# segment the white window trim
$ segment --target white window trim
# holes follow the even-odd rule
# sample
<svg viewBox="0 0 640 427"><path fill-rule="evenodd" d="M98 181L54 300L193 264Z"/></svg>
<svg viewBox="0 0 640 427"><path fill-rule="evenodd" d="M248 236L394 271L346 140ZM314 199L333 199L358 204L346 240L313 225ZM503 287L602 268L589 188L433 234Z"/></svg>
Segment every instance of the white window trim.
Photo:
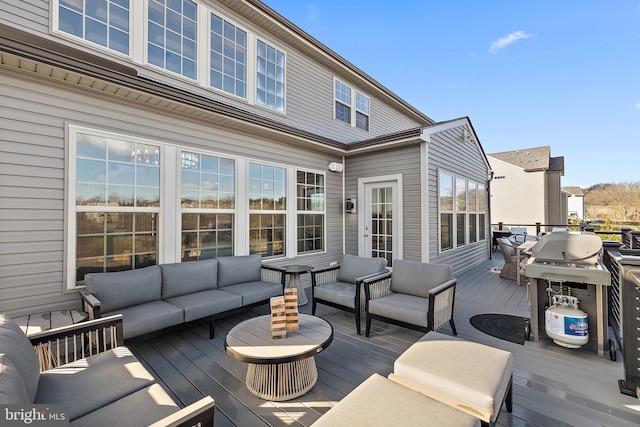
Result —
<svg viewBox="0 0 640 427"><path fill-rule="evenodd" d="M371 98L363 92L359 91L353 86L346 83L342 80L334 76L333 79L332 91L333 105L332 103L333 114L332 119L343 123L347 125L365 132L370 132L371 124L371 111L366 113L356 107L356 93L368 99L369 103L369 110L371 110ZM336 96L335 91L336 81L351 89L351 97L349 106L343 102L345 101L339 100ZM336 102L346 105L350 108L350 123L344 122L336 118ZM358 112L368 117L368 129L363 129L356 126L357 112Z"/></svg>
<svg viewBox="0 0 640 427"><path fill-rule="evenodd" d="M327 176L325 171L324 171L294 167L290 169L291 179L289 181L293 183L292 188L288 188L287 190L294 197L291 197L293 204L293 211L292 215L295 227L290 238L288 235L288 241L294 242L294 246L291 255L292 257L301 256L307 256L316 255L320 253L325 253L327 249ZM321 211L315 211L297 210L297 171L313 173L324 177L324 209ZM298 239L297 230L298 226L297 219L298 212L311 215L316 214L323 214L323 249L320 251L302 252L298 252Z"/></svg>

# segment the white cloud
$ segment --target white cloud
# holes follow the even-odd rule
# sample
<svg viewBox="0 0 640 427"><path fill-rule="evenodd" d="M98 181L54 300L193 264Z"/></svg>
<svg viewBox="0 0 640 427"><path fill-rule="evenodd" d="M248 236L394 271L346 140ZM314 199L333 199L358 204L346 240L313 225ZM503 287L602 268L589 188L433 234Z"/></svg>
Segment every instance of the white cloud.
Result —
<svg viewBox="0 0 640 427"><path fill-rule="evenodd" d="M497 53L501 49L518 40L533 37L533 34L528 34L522 31L517 31L495 41L491 45L489 51L491 53Z"/></svg>

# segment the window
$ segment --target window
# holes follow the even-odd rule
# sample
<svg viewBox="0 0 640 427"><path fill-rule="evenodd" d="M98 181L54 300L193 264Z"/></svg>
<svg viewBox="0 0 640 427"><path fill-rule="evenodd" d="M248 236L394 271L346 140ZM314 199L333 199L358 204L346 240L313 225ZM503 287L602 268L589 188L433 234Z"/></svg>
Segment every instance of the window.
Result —
<svg viewBox="0 0 640 427"><path fill-rule="evenodd" d="M286 172L284 168L254 163L249 163L249 248L251 254L259 253L266 257L285 256L285 251L286 195Z"/></svg>
<svg viewBox="0 0 640 427"><path fill-rule="evenodd" d="M187 151L183 151L180 156L181 172L181 206L182 210L181 261L187 261L212 258L219 256L229 256L234 254L233 240L235 197L235 161L228 159Z"/></svg>
<svg viewBox="0 0 640 427"><path fill-rule="evenodd" d="M197 47L197 4L190 0L170 0L166 2L162 0L149 0L148 7L148 35L147 54L149 63L189 78L196 79Z"/></svg>
<svg viewBox="0 0 640 427"><path fill-rule="evenodd" d="M130 9L129 0L108 0L83 2L78 0L58 0L58 26L59 30L88 41L124 54L129 55L129 17Z"/></svg>
<svg viewBox="0 0 640 427"><path fill-rule="evenodd" d="M439 172L439 212L440 250L444 251L486 239L485 185L444 172Z"/></svg>
<svg viewBox="0 0 640 427"><path fill-rule="evenodd" d="M247 75L247 33L213 13L211 13L210 56L210 86L238 96L242 98L246 98Z"/></svg>
<svg viewBox="0 0 640 427"><path fill-rule="evenodd" d="M334 83L334 99L335 119L339 120L361 129L369 131L369 121L370 101L368 97L361 93L354 90L335 78Z"/></svg>
<svg viewBox="0 0 640 427"><path fill-rule="evenodd" d="M296 198L297 208L297 251L299 254L304 253L315 252L324 250L325 197L325 188L324 175L302 171L297 171L297 194Z"/></svg>
<svg viewBox="0 0 640 427"><path fill-rule="evenodd" d="M135 269L156 264L157 255L158 216L160 205L160 147L132 140L120 139L79 133L75 139L75 179L76 281L82 281L86 273Z"/></svg>
<svg viewBox="0 0 640 427"><path fill-rule="evenodd" d="M256 103L279 111L284 112L284 103L285 89L284 85L285 79L285 57L284 53L262 41L258 40L257 45L256 94Z"/></svg>
<svg viewBox="0 0 640 427"><path fill-rule="evenodd" d="M439 177L439 197L440 219L440 250L453 249L453 213L454 209L453 198L453 176L442 172Z"/></svg>

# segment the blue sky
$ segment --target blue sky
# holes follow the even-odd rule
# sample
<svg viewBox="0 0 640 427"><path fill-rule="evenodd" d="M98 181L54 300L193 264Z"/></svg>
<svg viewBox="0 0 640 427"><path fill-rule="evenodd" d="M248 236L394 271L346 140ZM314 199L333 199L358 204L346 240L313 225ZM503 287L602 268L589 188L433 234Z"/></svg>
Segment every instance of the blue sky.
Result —
<svg viewBox="0 0 640 427"><path fill-rule="evenodd" d="M600 183L640 181L640 0L524 0L520 1L370 0L264 0L266 4L436 121L469 116L485 151L489 153L549 145L553 156L565 156L565 171L561 185L587 187Z"/></svg>

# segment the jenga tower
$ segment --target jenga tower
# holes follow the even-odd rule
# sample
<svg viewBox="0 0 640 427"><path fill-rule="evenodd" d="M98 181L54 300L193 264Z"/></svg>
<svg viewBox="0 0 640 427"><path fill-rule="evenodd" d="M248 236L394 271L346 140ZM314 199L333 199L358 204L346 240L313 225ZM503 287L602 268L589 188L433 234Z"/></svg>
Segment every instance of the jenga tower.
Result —
<svg viewBox="0 0 640 427"><path fill-rule="evenodd" d="M286 323L285 302L284 297L280 296L281 297L273 297L270 299L271 315L271 324L272 338L276 339L279 338L286 338Z"/></svg>
<svg viewBox="0 0 640 427"><path fill-rule="evenodd" d="M284 291L284 296L286 319L286 331L297 331L299 328L298 317L297 294L297 288L286 288Z"/></svg>

